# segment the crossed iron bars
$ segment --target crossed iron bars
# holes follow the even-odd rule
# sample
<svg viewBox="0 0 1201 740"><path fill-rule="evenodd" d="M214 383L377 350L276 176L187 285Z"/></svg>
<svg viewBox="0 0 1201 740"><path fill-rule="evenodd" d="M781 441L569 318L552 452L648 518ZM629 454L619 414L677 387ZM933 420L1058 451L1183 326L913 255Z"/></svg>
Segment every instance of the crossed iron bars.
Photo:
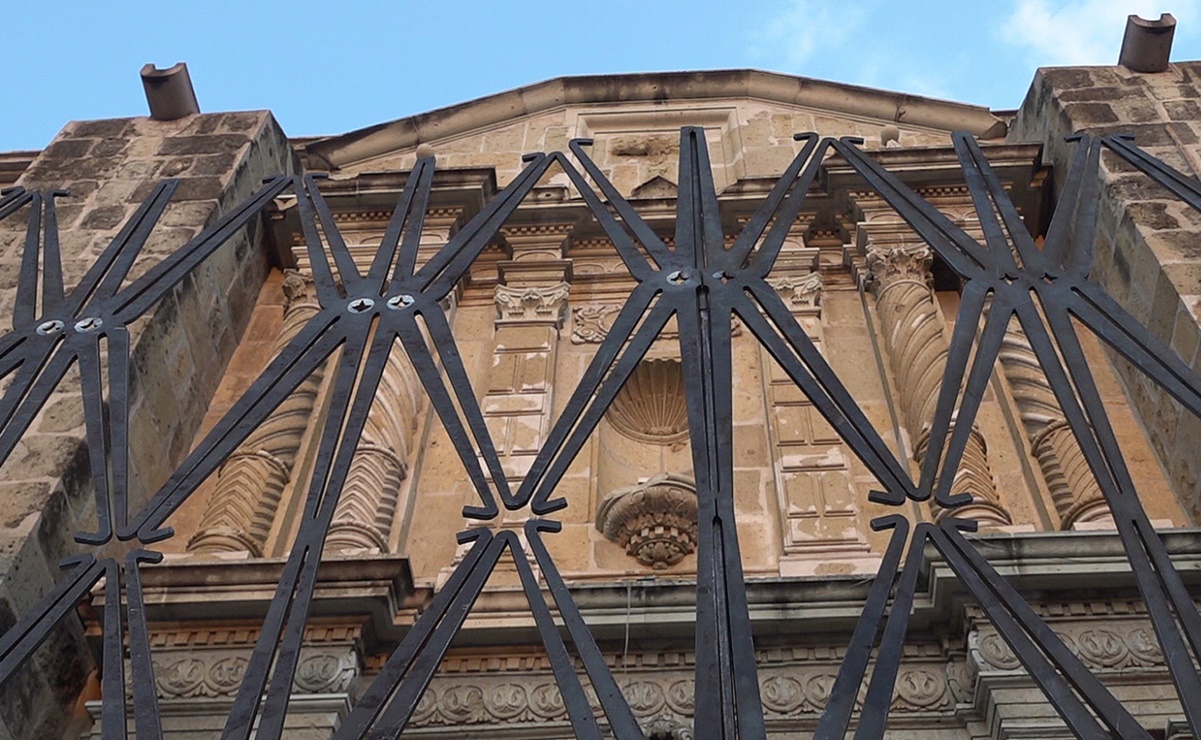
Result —
<svg viewBox="0 0 1201 740"><path fill-rule="evenodd" d="M400 341L464 465L478 501L462 514L483 521L526 506L540 518L569 505L554 489L627 379L671 317L677 317L699 504L695 725L721 737L765 737L752 638L734 520L730 321L736 313L880 482L871 499L896 506L932 498L948 509L968 503L949 490L1009 319L1017 315L1113 513L1191 727L1201 730L1201 684L1191 659L1201 655L1201 618L1139 503L1075 333L1074 316L1196 414L1201 412L1201 380L1088 279L1098 193L1099 151L1106 146L1201 211L1201 187L1119 137L1081 137L1044 247L1035 244L974 140L962 133L952 138L986 238L981 245L846 140L799 135L802 149L732 245L725 248L703 129L681 131L680 186L674 247L661 240L603 175L577 139L569 147L601 195L562 153L530 155L523 172L420 268L417 249L434 173L433 159L418 159L367 274L357 269L312 176L277 177L212 228L123 288L126 276L169 199L175 182L161 184L72 291L64 291L53 198L16 189L0 197L0 219L31 206L12 331L0 341L0 376L14 376L0 403L0 459L5 459L72 364L79 362L99 528L75 536L81 544L102 545L116 538L150 544L173 535L166 520L247 436L315 369L341 350L302 523L224 731L224 738L280 737L326 534L388 355ZM843 156L965 282L925 462L915 484L765 279L829 152ZM637 284L532 465L515 490L502 469L441 303L502 225L554 163L568 175ZM295 191L321 308L144 507L128 517L129 326L288 187ZM925 545L937 547L1069 726L1080 737L1150 737L962 534L972 523L949 518L914 528L899 513L872 522L893 534L816 733L819 738L842 738L853 723L856 695L881 638L855 737L882 738ZM515 532L473 528L458 537L474 545L341 726L336 737L394 737L402 731L497 561L511 550L572 725L579 737L603 736L569 652ZM100 579L116 593L124 570L135 729L144 738L162 734L138 569L162 555L135 548L122 563L89 555L70 561L67 577L0 640L0 682L5 681ZM535 517L525 524L526 539L613 733L622 739L642 734L541 538L559 523ZM105 601L102 732L107 739L127 733L121 601ZM101 338L109 369L107 389L101 381ZM41 312L37 310L39 257L42 277Z"/></svg>

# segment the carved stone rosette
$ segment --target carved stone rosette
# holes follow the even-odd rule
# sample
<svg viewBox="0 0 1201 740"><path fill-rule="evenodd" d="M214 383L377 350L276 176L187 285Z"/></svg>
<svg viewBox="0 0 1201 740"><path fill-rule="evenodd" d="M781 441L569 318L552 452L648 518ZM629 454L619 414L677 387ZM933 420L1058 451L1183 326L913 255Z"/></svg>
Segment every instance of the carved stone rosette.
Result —
<svg viewBox="0 0 1201 740"><path fill-rule="evenodd" d="M200 553L247 551L259 557L270 531L284 490L290 479L300 443L310 422L325 366L319 366L246 440L221 466L214 491L208 500L196 533L188 543L188 551ZM320 309L312 278L295 270L286 270L283 287L286 300L283 324L273 344L273 356L281 352Z"/></svg>
<svg viewBox="0 0 1201 740"><path fill-rule="evenodd" d="M866 259L871 275L870 286L877 296L877 312L883 326L886 347L900 397L903 420L914 446L914 458L920 464L924 460L930 427L935 414L940 386L947 367L949 345L931 288L932 251L924 245L869 246ZM988 461L984 438L974 426L951 488L952 495L971 494L973 503L956 511L956 516L970 516L983 523L1006 525L1012 521L998 497ZM935 516L943 516L947 513L940 509Z"/></svg>
<svg viewBox="0 0 1201 740"><path fill-rule="evenodd" d="M1012 319L1005 335L999 356L1032 451L1040 466L1060 520L1060 529L1069 529L1077 522L1103 521L1111 517L1108 505L1062 412L1034 351L1016 319Z"/></svg>
<svg viewBox="0 0 1201 740"><path fill-rule="evenodd" d="M667 473L655 476L642 483L613 491L602 500L597 512L596 526L608 540L624 547L627 553L644 565L659 569L667 568L678 563L695 549L698 528L697 519L698 508L695 484L688 477Z"/></svg>

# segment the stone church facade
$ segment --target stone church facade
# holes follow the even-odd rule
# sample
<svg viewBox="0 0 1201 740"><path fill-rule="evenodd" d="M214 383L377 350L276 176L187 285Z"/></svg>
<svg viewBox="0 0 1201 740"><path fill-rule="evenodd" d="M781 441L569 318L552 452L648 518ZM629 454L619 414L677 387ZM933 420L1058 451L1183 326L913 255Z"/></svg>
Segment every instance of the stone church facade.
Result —
<svg viewBox="0 0 1201 740"><path fill-rule="evenodd" d="M180 177L178 192L133 272L144 271L279 172L329 173L319 187L351 252L365 270L417 157L432 153L438 165L418 260L428 257L518 175L528 151L567 151L569 139L590 138L597 166L660 236L675 227L680 127L703 127L728 240L744 225L799 150L796 132L863 138L863 148L969 234L981 231L950 140L953 130L973 133L1034 235L1043 235L1067 175L1070 133L1127 131L1146 149L1186 174L1201 171L1201 63L1178 63L1158 74L1113 67L1041 69L1021 110L1006 112L796 77L743 71L563 78L334 137L290 140L267 112L72 122L43 151L0 155L0 176L28 188L71 190L57 205L67 280L77 279L162 177ZM744 325L733 325L735 513L769 737L812 737L889 538L869 522L894 510L868 500L877 480ZM647 736L706 737L693 723L697 500L677 327L669 325L638 366L555 491L570 502L547 546ZM1155 737L1192 738L1103 497L1027 339L1013 322L951 488L974 499L955 514L979 522L978 547ZM390 356L332 522L293 689L285 737L328 738L465 555L455 533L477 525L459 513L473 496L455 447L400 346ZM165 560L142 570L158 696L167 738L217 737L226 720L299 523L332 393L327 367L306 379L169 520L176 536L157 544ZM951 345L960 287L955 275L844 159L830 157L767 279L897 456L919 471ZM456 287L447 306L457 345L506 474L526 473L635 283L565 174L552 168ZM132 502L145 502L319 309L295 196L284 195L135 328L135 381L131 404ZM936 553L927 553L891 706L889 738L1068 738L1072 736L978 605ZM502 559L414 713L406 737L561 738L574 736L513 563ZM64 385L0 471L0 601L5 628L52 587L61 560L79 550L70 537L93 516L80 399ZM1196 356L1200 216L1118 161L1105 158L1095 279L1188 364ZM1182 575L1195 587L1201 565L1201 422L1085 332L1087 354L1142 500ZM99 643L106 592L98 587L0 696L0 737L100 737ZM13 303L25 226L5 222L0 233L3 303ZM904 512L914 522L941 520L947 510L916 502ZM520 533L528 513L507 512L499 526Z"/></svg>

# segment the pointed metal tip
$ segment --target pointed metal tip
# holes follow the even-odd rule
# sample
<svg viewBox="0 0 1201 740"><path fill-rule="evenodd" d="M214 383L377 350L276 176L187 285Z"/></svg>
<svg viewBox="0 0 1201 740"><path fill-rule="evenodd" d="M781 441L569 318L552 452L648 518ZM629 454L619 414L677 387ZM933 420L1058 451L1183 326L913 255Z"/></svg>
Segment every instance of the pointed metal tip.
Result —
<svg viewBox="0 0 1201 740"><path fill-rule="evenodd" d="M592 146L594 143L594 139L590 138L577 138L569 140L569 144L583 147L586 146Z"/></svg>
<svg viewBox="0 0 1201 740"><path fill-rule="evenodd" d="M554 533L562 531L562 522L553 520L539 519L531 519L526 522L525 527L528 533L529 530Z"/></svg>
<svg viewBox="0 0 1201 740"><path fill-rule="evenodd" d="M522 155L521 160L523 162L528 162L533 161L545 155L541 152L533 152L531 153L527 153Z"/></svg>
<svg viewBox="0 0 1201 740"><path fill-rule="evenodd" d="M846 144L858 145L862 145L865 143L865 139L863 137L855 136L845 136L840 138L840 142L841 141Z"/></svg>
<svg viewBox="0 0 1201 740"><path fill-rule="evenodd" d="M477 540L487 532L488 530L481 528L473 528L461 531L456 534L456 541L461 545Z"/></svg>
<svg viewBox="0 0 1201 740"><path fill-rule="evenodd" d="M979 525L978 521L957 518L953 517L947 517L941 522L943 526L947 526L952 527L961 531L974 532L978 531Z"/></svg>
<svg viewBox="0 0 1201 740"><path fill-rule="evenodd" d="M793 140L796 141L819 138L821 135L814 131L808 131L804 132L798 132L793 134Z"/></svg>
<svg viewBox="0 0 1201 740"><path fill-rule="evenodd" d="M94 559L94 555L85 552L84 554L76 555L63 558L58 562L58 566L62 569L67 569Z"/></svg>
<svg viewBox="0 0 1201 740"><path fill-rule="evenodd" d="M869 524L872 530L878 532L883 530L896 528L901 522L905 521L904 517L899 514L892 514L872 519Z"/></svg>

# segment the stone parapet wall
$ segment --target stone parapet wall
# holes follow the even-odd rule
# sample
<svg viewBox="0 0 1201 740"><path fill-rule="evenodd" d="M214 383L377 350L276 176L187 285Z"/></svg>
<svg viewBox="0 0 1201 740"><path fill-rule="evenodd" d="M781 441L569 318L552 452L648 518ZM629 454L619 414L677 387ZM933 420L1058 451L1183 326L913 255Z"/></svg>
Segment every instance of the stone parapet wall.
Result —
<svg viewBox="0 0 1201 740"><path fill-rule="evenodd" d="M1201 340L1198 317L1201 306L1201 215L1107 150L1101 159L1105 179L1098 215L1098 231L1094 246L1094 278L1141 323L1195 369L1201 366L1196 350ZM1175 64L1162 74L1138 74L1120 67L1040 69L1008 135L1011 141L1040 141L1045 144L1044 160L1054 165L1056 191L1062 189L1073 151L1065 137L1077 132L1101 134L1122 132L1134 135L1136 144L1185 174L1201 173L1201 61ZM1110 353L1143 423L1149 439L1174 488L1194 522L1201 521L1201 423L1126 361Z"/></svg>
<svg viewBox="0 0 1201 740"><path fill-rule="evenodd" d="M290 170L292 157L287 140L268 111L192 116L168 123L141 118L72 122L31 163L17 183L28 189L70 191L56 200L65 285L73 287L161 179L178 177L180 186L131 270L130 279L143 274L261 186L262 177ZM134 327L130 407L131 511L136 511L188 451L205 410L246 325L268 267L259 229L253 226L229 241ZM0 631L5 630L61 577L57 561L80 551L73 534L96 529L77 372L71 371L0 471ZM58 631L19 675L5 685L0 700L0 737L51 737L59 732L92 664L77 624ZM0 224L0 316L10 318L24 245L27 208Z"/></svg>

